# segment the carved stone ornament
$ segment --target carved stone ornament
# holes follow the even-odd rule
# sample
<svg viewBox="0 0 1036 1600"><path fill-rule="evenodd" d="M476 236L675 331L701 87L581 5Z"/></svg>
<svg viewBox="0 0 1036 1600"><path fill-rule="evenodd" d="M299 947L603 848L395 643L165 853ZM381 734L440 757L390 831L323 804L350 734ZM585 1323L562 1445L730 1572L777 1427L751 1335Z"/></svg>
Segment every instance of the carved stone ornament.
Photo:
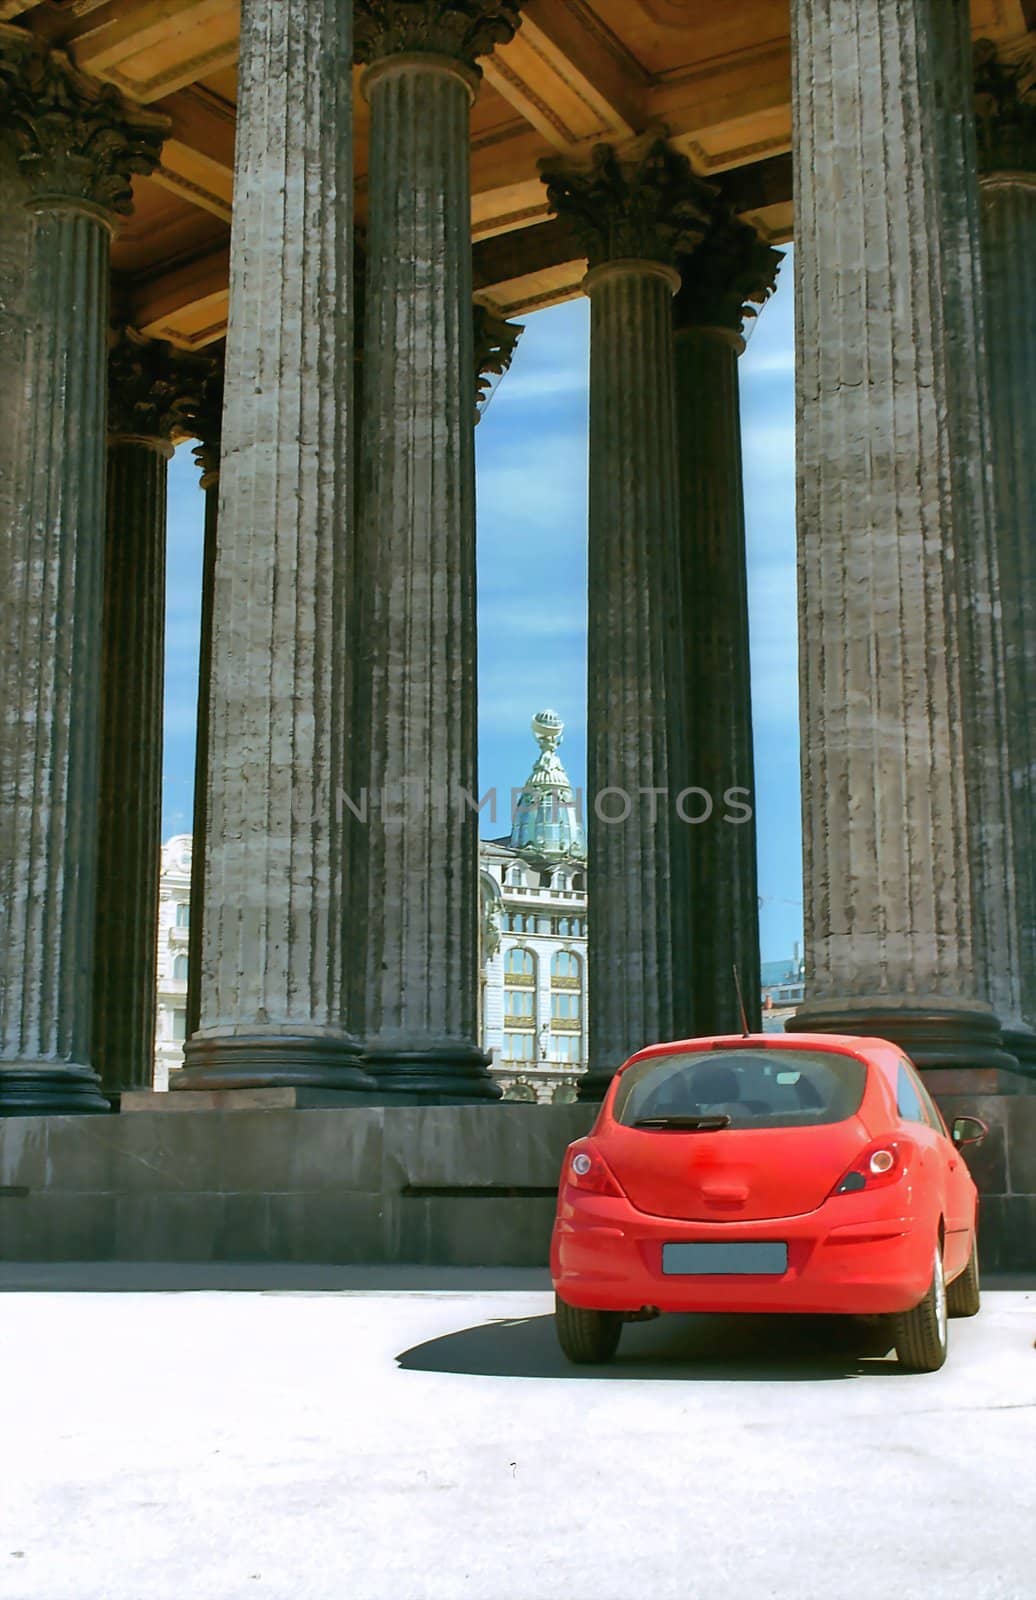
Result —
<svg viewBox="0 0 1036 1600"><path fill-rule="evenodd" d="M170 125L167 118L132 105L114 86L99 83L80 74L62 52L45 50L32 35L12 26L0 26L0 132L11 142L35 198L88 202L112 213L124 215L132 212L132 174L150 174L158 164L162 143Z"/></svg>
<svg viewBox="0 0 1036 1600"><path fill-rule="evenodd" d="M476 301L474 307L474 342L475 358L476 422L481 418L497 383L508 371L524 329L523 325L507 321L490 307Z"/></svg>
<svg viewBox="0 0 1036 1600"><path fill-rule="evenodd" d="M988 39L976 41L973 53L978 161L981 172L1008 171L1036 171L1036 62L1031 58L1009 63L999 59L996 45Z"/></svg>
<svg viewBox="0 0 1036 1600"><path fill-rule="evenodd" d="M198 358L178 350L166 342L145 337L132 328L111 331L109 338L109 377L108 432L111 438L125 437L170 442L191 435L190 418L202 384L203 372Z"/></svg>
<svg viewBox="0 0 1036 1600"><path fill-rule="evenodd" d="M197 440L192 453L201 475L200 488L207 489L217 481L219 475L223 408L225 361L225 343L220 343L188 357L198 375L189 386L184 412L184 432Z"/></svg>
<svg viewBox="0 0 1036 1600"><path fill-rule="evenodd" d="M695 327L718 327L742 336L746 319L754 318L773 292L783 253L763 243L753 228L724 209L694 253L677 261L683 284L673 303L676 329Z"/></svg>
<svg viewBox="0 0 1036 1600"><path fill-rule="evenodd" d="M578 165L569 157L553 157L539 163L550 205L558 215L569 217L591 268L619 259L650 260L673 266L678 256L692 251L709 230L717 189L695 176L687 159L672 148L662 133L656 130L621 148L605 143L593 147L588 160Z"/></svg>
<svg viewBox="0 0 1036 1600"><path fill-rule="evenodd" d="M355 58L362 65L402 53L435 54L454 58L475 69L478 57L490 54L496 46L509 43L520 25L520 0L356 0L354 19Z"/></svg>

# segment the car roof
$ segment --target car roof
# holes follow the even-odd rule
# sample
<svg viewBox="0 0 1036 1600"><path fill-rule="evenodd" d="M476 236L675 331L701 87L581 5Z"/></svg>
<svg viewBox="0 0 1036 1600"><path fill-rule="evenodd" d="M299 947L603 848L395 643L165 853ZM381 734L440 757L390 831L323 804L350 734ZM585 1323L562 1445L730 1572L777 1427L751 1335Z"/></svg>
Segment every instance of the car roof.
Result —
<svg viewBox="0 0 1036 1600"><path fill-rule="evenodd" d="M905 1054L902 1048L883 1038L821 1033L750 1033L702 1036L678 1041L668 1041L648 1046L632 1055L619 1069L619 1073L632 1064L673 1054L742 1047L775 1051L806 1049L851 1055L858 1059L887 1069L896 1067Z"/></svg>

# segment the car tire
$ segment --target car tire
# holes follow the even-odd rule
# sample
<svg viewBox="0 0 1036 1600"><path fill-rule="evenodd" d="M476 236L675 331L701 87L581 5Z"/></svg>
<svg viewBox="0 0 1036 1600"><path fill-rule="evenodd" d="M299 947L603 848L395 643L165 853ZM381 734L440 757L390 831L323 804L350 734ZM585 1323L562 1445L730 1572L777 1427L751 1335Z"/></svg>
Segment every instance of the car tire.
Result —
<svg viewBox="0 0 1036 1600"><path fill-rule="evenodd" d="M917 1373L937 1372L945 1363L947 1352L947 1297L943 1267L941 1244L937 1244L934 1254L932 1281L924 1297L918 1305L894 1318L894 1343L899 1364L907 1371Z"/></svg>
<svg viewBox="0 0 1036 1600"><path fill-rule="evenodd" d="M555 1295L555 1330L562 1351L569 1361L575 1364L601 1364L611 1360L617 1351L622 1329L621 1314L573 1307Z"/></svg>
<svg viewBox="0 0 1036 1600"><path fill-rule="evenodd" d="M947 1288L947 1301L948 1315L955 1318L970 1317L978 1313L981 1305L979 1264L977 1245L977 1236L973 1236L972 1244L967 1267Z"/></svg>

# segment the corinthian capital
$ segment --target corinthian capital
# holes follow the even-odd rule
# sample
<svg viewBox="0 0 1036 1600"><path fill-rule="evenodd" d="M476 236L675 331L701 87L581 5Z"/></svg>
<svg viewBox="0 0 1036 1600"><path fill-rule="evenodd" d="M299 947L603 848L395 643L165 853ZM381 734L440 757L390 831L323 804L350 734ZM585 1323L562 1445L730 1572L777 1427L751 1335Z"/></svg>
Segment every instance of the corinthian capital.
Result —
<svg viewBox="0 0 1036 1600"><path fill-rule="evenodd" d="M687 159L673 149L657 130L621 148L606 143L594 146L588 158L579 164L568 157L549 158L539 164L551 206L557 214L569 217L592 268L619 259L642 259L673 265L679 256L692 250L707 232L717 191L694 174Z"/></svg>
<svg viewBox="0 0 1036 1600"><path fill-rule="evenodd" d="M717 216L705 238L692 254L677 260L683 284L674 301L675 327L679 330L694 327L721 328L741 337L746 319L754 318L774 290L783 253L763 243L753 229L724 208Z"/></svg>
<svg viewBox="0 0 1036 1600"><path fill-rule="evenodd" d="M474 348L475 352L476 424L480 419L498 382L509 370L520 339L524 331L524 325L507 321L492 308L476 300L474 307Z"/></svg>
<svg viewBox="0 0 1036 1600"><path fill-rule="evenodd" d="M14 27L0 25L0 131L12 144L35 199L91 203L110 213L127 214L132 210L131 175L152 173L158 162L169 119L133 106L113 87L82 76L62 52L45 50L32 35Z"/></svg>
<svg viewBox="0 0 1036 1600"><path fill-rule="evenodd" d="M490 54L497 45L509 43L520 24L520 0L356 0L354 19L355 54L357 61L366 64L400 53L436 54L452 57L475 69L478 57Z"/></svg>
<svg viewBox="0 0 1036 1600"><path fill-rule="evenodd" d="M139 439L170 445L176 440L190 437L196 432L197 418L204 408L206 388L217 365L213 358L179 350L164 341L149 339L130 327L111 333L109 349L109 392L108 437Z"/></svg>
<svg viewBox="0 0 1036 1600"><path fill-rule="evenodd" d="M1036 62L1032 57L1009 63L1000 59L996 44L985 38L975 43L973 55L979 167L981 171L1036 171Z"/></svg>

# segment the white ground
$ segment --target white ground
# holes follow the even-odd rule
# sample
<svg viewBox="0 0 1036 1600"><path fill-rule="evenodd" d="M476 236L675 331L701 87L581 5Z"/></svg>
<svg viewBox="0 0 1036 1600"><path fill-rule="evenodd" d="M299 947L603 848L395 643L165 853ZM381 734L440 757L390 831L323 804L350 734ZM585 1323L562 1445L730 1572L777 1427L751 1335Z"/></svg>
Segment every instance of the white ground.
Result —
<svg viewBox="0 0 1036 1600"><path fill-rule="evenodd" d="M580 1374L557 1356L542 1275L287 1268L0 1267L0 1315L0 1596L5 1600L657 1600L847 1599L1032 1600L1036 1587L1036 1291L988 1290L980 1318L951 1324L951 1361L939 1376L914 1377L814 1323L675 1319L626 1329L617 1363Z"/></svg>

